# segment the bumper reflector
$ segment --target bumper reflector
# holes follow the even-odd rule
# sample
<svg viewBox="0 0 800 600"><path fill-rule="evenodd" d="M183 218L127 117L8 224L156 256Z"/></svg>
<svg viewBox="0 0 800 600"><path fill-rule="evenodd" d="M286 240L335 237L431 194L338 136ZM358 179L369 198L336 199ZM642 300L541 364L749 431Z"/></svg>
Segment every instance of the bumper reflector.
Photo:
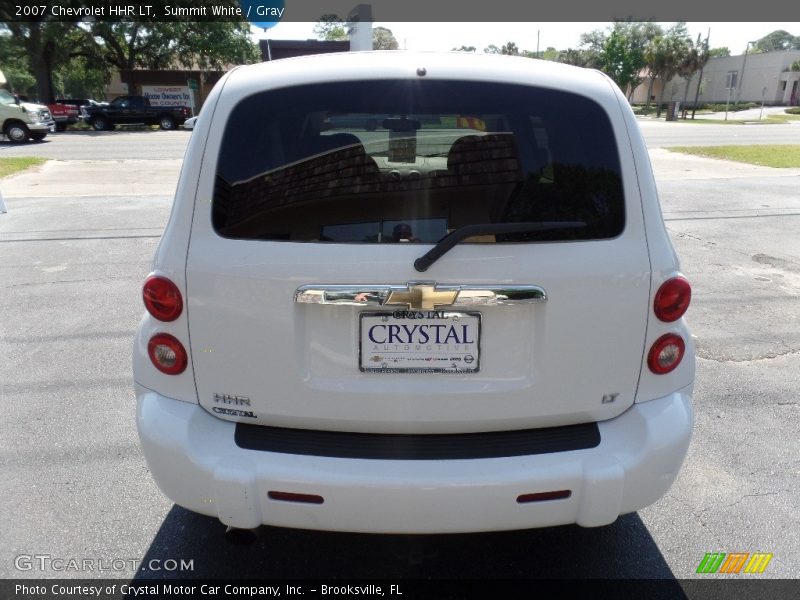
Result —
<svg viewBox="0 0 800 600"><path fill-rule="evenodd" d="M571 497L571 490L558 490L560 491L555 491L536 493L524 494L517 497L517 502L521 504L545 501L564 499Z"/></svg>
<svg viewBox="0 0 800 600"><path fill-rule="evenodd" d="M292 502L310 504L323 504L324 500L322 496L311 494L306 494L276 491L268 491L268 497L273 500L288 502Z"/></svg>

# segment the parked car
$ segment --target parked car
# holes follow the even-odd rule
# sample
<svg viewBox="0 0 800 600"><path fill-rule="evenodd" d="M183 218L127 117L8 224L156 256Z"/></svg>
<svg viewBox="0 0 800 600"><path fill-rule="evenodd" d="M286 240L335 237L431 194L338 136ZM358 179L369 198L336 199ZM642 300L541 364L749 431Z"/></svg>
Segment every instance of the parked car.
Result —
<svg viewBox="0 0 800 600"><path fill-rule="evenodd" d="M691 292L665 229L645 143L625 97L609 77L598 71L508 56L387 52L312 56L236 68L221 79L205 102L213 109L189 141L169 222L143 287L144 313L132 352L138 431L149 469L162 491L179 505L244 530L262 525L361 532L421 533L508 530L574 523L589 527L606 525L661 498L676 478L688 448L693 422L694 351L685 320ZM325 117L332 113L383 116L381 130L324 131ZM429 128L406 116L428 114Z"/></svg>
<svg viewBox="0 0 800 600"><path fill-rule="evenodd" d="M101 131L112 129L119 124L136 124L157 125L166 130L172 129L183 124L185 120L191 116L191 109L184 106L152 106L149 99L144 96L122 96L115 99L106 106L83 106L84 119L96 130Z"/></svg>
<svg viewBox="0 0 800 600"><path fill-rule="evenodd" d="M22 101L4 89L0 89L0 131L10 141L14 143L23 143L31 140L38 141L43 140L56 126L47 106Z"/></svg>
<svg viewBox="0 0 800 600"><path fill-rule="evenodd" d="M77 119L80 121L85 121L87 116L86 109L88 107L101 107L108 106L109 102L100 102L92 99L82 98L57 98L56 101L57 104L67 105L76 108L78 112Z"/></svg>
<svg viewBox="0 0 800 600"><path fill-rule="evenodd" d="M193 116L195 117L191 117L184 122L183 127L183 128L187 130L191 130L194 129L195 124L197 120L197 116Z"/></svg>
<svg viewBox="0 0 800 600"><path fill-rule="evenodd" d="M89 106L107 106L110 104L107 102L102 102L91 99L83 98L57 98L56 101L58 103L72 105L80 107Z"/></svg>
<svg viewBox="0 0 800 600"><path fill-rule="evenodd" d="M61 132L65 131L68 126L77 123L81 120L81 114L79 106L56 101L55 103L46 105L51 114L55 123L55 130Z"/></svg>

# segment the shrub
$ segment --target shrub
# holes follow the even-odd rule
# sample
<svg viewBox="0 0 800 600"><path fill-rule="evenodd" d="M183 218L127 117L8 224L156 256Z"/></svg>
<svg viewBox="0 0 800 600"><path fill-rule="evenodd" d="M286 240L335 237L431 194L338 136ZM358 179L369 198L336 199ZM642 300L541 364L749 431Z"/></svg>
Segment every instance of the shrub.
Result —
<svg viewBox="0 0 800 600"><path fill-rule="evenodd" d="M785 113L787 114L796 115L800 115L800 106L796 107L792 107L785 109Z"/></svg>
<svg viewBox="0 0 800 600"><path fill-rule="evenodd" d="M761 107L759 103L749 102L740 102L737 107L732 101L727 108L728 112L732 112ZM711 104L706 104L701 107L714 112L723 112L727 109L725 103L715 103Z"/></svg>

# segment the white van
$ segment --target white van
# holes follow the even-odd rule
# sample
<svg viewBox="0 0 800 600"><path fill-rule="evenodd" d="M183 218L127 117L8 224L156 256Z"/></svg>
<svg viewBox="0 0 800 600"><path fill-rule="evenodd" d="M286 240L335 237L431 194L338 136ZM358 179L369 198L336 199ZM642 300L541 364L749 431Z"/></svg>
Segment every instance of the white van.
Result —
<svg viewBox="0 0 800 600"><path fill-rule="evenodd" d="M683 316L692 294L665 230L647 152L631 109L613 81L596 71L518 57L376 51L297 58L237 68L217 83L190 140L172 213L143 291L146 309L133 350L138 430L148 464L159 487L177 504L239 529L268 525L324 530L412 533L506 530L566 524L601 526L659 500L677 476L691 438L694 350ZM375 128L363 125L374 114Z"/></svg>
<svg viewBox="0 0 800 600"><path fill-rule="evenodd" d="M31 140L39 141L44 139L50 131L55 130L55 123L47 106L21 101L3 87L8 82L0 69L0 136L5 136L11 143L22 143Z"/></svg>

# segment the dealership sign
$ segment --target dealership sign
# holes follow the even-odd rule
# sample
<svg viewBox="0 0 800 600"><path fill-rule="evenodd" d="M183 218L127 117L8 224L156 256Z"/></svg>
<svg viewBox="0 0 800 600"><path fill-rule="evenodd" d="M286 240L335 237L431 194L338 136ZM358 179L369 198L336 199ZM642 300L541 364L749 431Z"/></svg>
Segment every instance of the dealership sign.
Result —
<svg viewBox="0 0 800 600"><path fill-rule="evenodd" d="M142 94L149 99L151 106L184 106L191 107L193 103L192 95L188 86L142 86Z"/></svg>

